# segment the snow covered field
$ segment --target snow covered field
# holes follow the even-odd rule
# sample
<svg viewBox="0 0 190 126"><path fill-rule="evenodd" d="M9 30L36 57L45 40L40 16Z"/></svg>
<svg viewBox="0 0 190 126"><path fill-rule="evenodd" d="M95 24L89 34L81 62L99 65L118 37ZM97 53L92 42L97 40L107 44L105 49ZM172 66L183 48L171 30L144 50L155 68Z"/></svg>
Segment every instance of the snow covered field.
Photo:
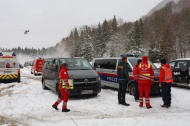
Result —
<svg viewBox="0 0 190 126"><path fill-rule="evenodd" d="M135 102L133 96L126 94L126 102L130 104L129 107L118 105L117 98L117 91L106 89L102 89L101 93L99 93L97 97L92 97L88 98L82 97L76 97L69 99L68 108L72 110L67 113L61 112L61 104L58 106L60 110L58 111L54 110L51 106L57 99L57 95L53 92L49 90L43 90L41 87L41 76L35 76L30 74L30 71L27 67L21 70L22 76L21 83L10 83L6 84L2 83L0 85L0 125L3 126L107 126L146 126L190 126L190 89L186 89L182 88L172 87L172 104L171 108L161 108L160 105L163 104L161 97L151 97L151 103L153 109L139 108L139 103Z"/></svg>

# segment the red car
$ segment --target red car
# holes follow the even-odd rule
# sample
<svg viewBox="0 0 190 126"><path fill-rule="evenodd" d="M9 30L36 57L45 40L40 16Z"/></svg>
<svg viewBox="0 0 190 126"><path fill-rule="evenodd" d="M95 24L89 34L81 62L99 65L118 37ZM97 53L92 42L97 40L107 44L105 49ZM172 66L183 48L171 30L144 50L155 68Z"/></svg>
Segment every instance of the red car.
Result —
<svg viewBox="0 0 190 126"><path fill-rule="evenodd" d="M31 74L34 74L36 76L37 75L41 75L42 71L42 67L44 62L44 59L40 58L33 60L31 70Z"/></svg>

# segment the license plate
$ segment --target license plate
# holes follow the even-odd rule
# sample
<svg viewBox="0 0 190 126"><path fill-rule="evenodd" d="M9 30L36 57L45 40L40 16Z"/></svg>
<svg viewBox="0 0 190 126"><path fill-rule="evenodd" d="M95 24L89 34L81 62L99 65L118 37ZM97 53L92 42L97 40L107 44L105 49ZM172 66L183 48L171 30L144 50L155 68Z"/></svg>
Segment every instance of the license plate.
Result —
<svg viewBox="0 0 190 126"><path fill-rule="evenodd" d="M93 94L93 90L83 90L82 89L81 94Z"/></svg>
<svg viewBox="0 0 190 126"><path fill-rule="evenodd" d="M12 73L12 71L4 71L4 73Z"/></svg>

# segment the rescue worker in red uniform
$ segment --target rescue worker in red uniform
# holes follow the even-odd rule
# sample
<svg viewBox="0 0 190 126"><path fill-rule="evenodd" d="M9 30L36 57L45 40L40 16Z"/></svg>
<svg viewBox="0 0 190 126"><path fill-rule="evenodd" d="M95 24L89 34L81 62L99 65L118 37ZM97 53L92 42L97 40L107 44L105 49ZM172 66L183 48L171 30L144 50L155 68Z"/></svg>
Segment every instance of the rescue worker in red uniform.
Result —
<svg viewBox="0 0 190 126"><path fill-rule="evenodd" d="M173 81L172 71L170 65L166 63L166 59L162 59L161 61L160 59L161 64L160 73L159 83L159 87L162 87L162 99L164 103L165 104L161 105L161 107L168 108L171 106L171 85Z"/></svg>
<svg viewBox="0 0 190 126"><path fill-rule="evenodd" d="M134 80L135 87L134 98L137 103L139 101L139 97L138 84L137 79L139 78L135 78L135 71L138 66L142 61L141 59L138 59L136 64L133 68L133 72L134 78L135 82Z"/></svg>
<svg viewBox="0 0 190 126"><path fill-rule="evenodd" d="M137 78L138 83L139 95L139 99L140 105L138 106L143 107L143 97L145 94L145 101L147 109L149 109L153 107L150 104L149 93L150 95L151 84L153 83L154 73L153 68L152 70L152 65L150 64L148 64L148 58L147 56L143 56L142 59L142 63L138 64L140 65L136 68L135 74L135 78Z"/></svg>
<svg viewBox="0 0 190 126"><path fill-rule="evenodd" d="M63 63L60 67L61 68L59 74L59 81L60 79L59 87L60 93L61 95L58 99L52 106L54 109L58 110L58 109L57 107L60 102L63 101L62 112L69 112L70 110L71 109L67 109L67 104L69 96L69 89L68 78L69 80L68 71L68 65L67 63ZM63 80L64 82L64 84L66 85L64 88L62 82Z"/></svg>

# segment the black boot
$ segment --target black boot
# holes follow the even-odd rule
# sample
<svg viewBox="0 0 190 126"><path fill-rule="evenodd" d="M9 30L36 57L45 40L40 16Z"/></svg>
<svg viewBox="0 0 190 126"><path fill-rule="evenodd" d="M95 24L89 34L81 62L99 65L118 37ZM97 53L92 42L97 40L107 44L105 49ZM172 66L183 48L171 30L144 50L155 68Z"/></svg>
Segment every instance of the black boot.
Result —
<svg viewBox="0 0 190 126"><path fill-rule="evenodd" d="M151 109L152 107L153 106L149 106L148 108L147 106L147 109Z"/></svg>
<svg viewBox="0 0 190 126"><path fill-rule="evenodd" d="M62 112L69 112L71 110L69 109L62 109Z"/></svg>
<svg viewBox="0 0 190 126"><path fill-rule="evenodd" d="M51 106L56 110L58 110L57 106L53 105Z"/></svg>
<svg viewBox="0 0 190 126"><path fill-rule="evenodd" d="M125 106L130 106L130 104L128 104L125 102L123 103L121 104Z"/></svg>
<svg viewBox="0 0 190 126"><path fill-rule="evenodd" d="M159 105L164 108L169 108L171 106L169 105Z"/></svg>

